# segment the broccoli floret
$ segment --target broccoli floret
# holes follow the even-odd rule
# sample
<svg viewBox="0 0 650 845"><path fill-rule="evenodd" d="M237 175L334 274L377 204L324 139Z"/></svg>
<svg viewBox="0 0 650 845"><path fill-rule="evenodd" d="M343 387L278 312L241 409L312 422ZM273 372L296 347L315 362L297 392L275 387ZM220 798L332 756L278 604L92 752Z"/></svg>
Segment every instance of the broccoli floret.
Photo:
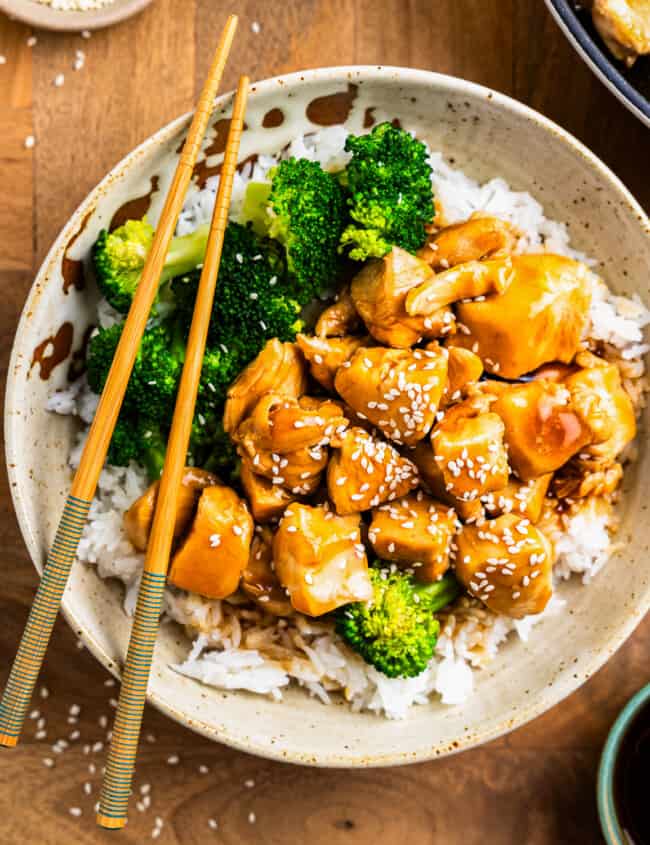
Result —
<svg viewBox="0 0 650 845"><path fill-rule="evenodd" d="M249 227L230 222L226 230L208 339L210 345L230 348L236 345L241 352L240 365L233 375L254 357L269 338L277 337L284 341L292 341L303 326L300 316L300 303L282 293L285 270L283 261L268 239L259 238ZM200 276L198 270L172 280L172 289L179 317L188 328L190 323Z"/></svg>
<svg viewBox="0 0 650 845"><path fill-rule="evenodd" d="M136 437L134 437L134 431L137 426L133 419L126 414L122 413L118 419L108 451L107 460L109 464L117 466L127 466L132 461L138 461L139 457L140 445Z"/></svg>
<svg viewBox="0 0 650 845"><path fill-rule="evenodd" d="M246 352L244 347L233 343L230 347L224 347L206 349L203 360L202 369L197 398L197 413L210 414L217 408L221 407L224 401L228 387L245 365Z"/></svg>
<svg viewBox="0 0 650 845"><path fill-rule="evenodd" d="M173 337L173 333L165 324L146 329L143 336L125 396L123 407L127 412L143 414L149 418L161 421L170 419L182 368L182 359ZM117 324L101 330L90 340L87 357L87 375L90 388L96 393L100 393L103 389L124 324Z"/></svg>
<svg viewBox="0 0 650 845"><path fill-rule="evenodd" d="M98 285L103 295L114 308L124 314L128 311L153 240L154 230L145 219L138 221L130 220L111 233L105 230L101 231L93 248L93 259ZM191 234L173 238L165 262L160 282L162 286L173 277L190 271L203 261L207 242L209 227L205 224Z"/></svg>
<svg viewBox="0 0 650 845"><path fill-rule="evenodd" d="M188 461L192 464L216 472L230 472L236 461L236 450L229 436L224 432L222 423L224 404L228 387L244 366L245 356L241 347L234 345L229 348L206 349L204 358L188 452Z"/></svg>
<svg viewBox="0 0 650 845"><path fill-rule="evenodd" d="M156 480L161 476L166 450L166 434L157 423L144 417L139 417L122 412L115 428L107 456L107 463L118 466L126 466L133 460L145 468L151 480Z"/></svg>
<svg viewBox="0 0 650 845"><path fill-rule="evenodd" d="M224 481L235 482L238 472L238 465L239 461L235 445L228 434L223 430L222 415L222 407L219 412L215 412L199 420L197 415L194 421L189 451L189 460L195 465L199 466L208 471L216 473Z"/></svg>
<svg viewBox="0 0 650 845"><path fill-rule="evenodd" d="M359 136L349 135L344 148L353 154L345 173L345 182L349 193L347 201L352 222L345 228L341 238L341 247L353 260L362 261L368 258L384 256L394 244L414 254L424 243L426 238L425 225L435 217L431 183L431 168L427 160L426 146L407 132L388 123L382 123L375 127L370 134Z"/></svg>
<svg viewBox="0 0 650 845"><path fill-rule="evenodd" d="M323 170L319 163L305 159L290 158L282 162L270 172L271 184L252 183L247 189L244 211L244 216L251 221L258 232L277 239L285 248L292 297L304 306L335 282L340 273L340 258L338 254L338 245L345 222L345 206L343 190L336 176Z"/></svg>
<svg viewBox="0 0 650 845"><path fill-rule="evenodd" d="M336 631L364 660L389 677L415 677L425 670L433 655L440 627L434 613L451 602L459 593L458 583L451 574L432 584L420 584L405 572L387 569L388 564L380 562L369 570L374 592L372 601L350 604L336 611Z"/></svg>

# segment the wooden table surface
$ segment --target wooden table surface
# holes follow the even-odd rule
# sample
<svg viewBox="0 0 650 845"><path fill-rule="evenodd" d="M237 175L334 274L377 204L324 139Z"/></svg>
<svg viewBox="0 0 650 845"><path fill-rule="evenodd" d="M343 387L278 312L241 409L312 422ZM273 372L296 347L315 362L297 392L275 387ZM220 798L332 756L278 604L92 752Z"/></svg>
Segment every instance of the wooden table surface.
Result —
<svg viewBox="0 0 650 845"><path fill-rule="evenodd" d="M229 88L242 70L256 79L301 68L352 63L405 65L450 73L494 87L532 105L575 134L604 159L648 208L650 185L647 175L648 133L587 70L559 32L540 0L287 0L273 4L259 0L156 0L141 16L90 38L38 32L36 44L28 44L30 29L0 16L0 143L0 272L1 276L0 355L4 375L17 319L34 273L63 223L90 189L133 145L191 106L227 11L237 11L243 21L226 79ZM158 816L162 821L160 843L317 843L361 845L407 841L412 845L550 845L600 842L594 796L596 766L606 732L626 699L647 680L650 657L650 622L648 618L623 648L589 683L555 709L513 734L474 751L428 764L372 771L322 771L268 762L213 744L148 709L136 781L137 788L150 783L150 807L132 812L128 828L110 841L148 842ZM108 842L112 834L96 829L92 813L105 751L100 747L115 690L105 685L108 676L59 621L42 678L51 695L33 702L46 723L31 721L17 750L0 753L0 842L4 845L64 845ZM37 582L16 524L5 477L0 488L2 571L0 598L0 682L4 682ZM52 754L51 743L69 736L70 747L61 755ZM77 49L85 52L85 67L73 71ZM57 758L53 770L43 764L45 757ZM32 150L23 143L30 134L36 139ZM61 87L53 83L60 72L66 77Z"/></svg>

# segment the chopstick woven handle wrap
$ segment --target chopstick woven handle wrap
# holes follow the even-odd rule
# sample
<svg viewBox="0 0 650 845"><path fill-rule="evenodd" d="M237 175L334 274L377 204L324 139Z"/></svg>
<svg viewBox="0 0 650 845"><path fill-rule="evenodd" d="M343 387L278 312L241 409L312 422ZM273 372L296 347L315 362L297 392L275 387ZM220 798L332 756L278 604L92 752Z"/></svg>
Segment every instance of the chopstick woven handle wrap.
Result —
<svg viewBox="0 0 650 845"><path fill-rule="evenodd" d="M124 826L127 810L150 669L162 606L167 575L153 573L145 570L140 584L134 622L130 639L117 714L113 729L111 748L100 798L100 810L96 821L102 826L108 828L120 828Z"/></svg>
<svg viewBox="0 0 650 845"><path fill-rule="evenodd" d="M50 638L60 603L83 529L90 505L89 501L70 495L66 502L53 544L49 553L23 635L0 705L0 745L11 747L17 744L20 733Z"/></svg>

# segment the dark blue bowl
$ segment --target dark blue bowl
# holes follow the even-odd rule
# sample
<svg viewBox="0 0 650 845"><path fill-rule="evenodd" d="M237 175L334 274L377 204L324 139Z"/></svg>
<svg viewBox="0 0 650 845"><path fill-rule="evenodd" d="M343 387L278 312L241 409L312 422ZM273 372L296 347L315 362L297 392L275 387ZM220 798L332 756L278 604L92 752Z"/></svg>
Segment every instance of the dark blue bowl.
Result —
<svg viewBox="0 0 650 845"><path fill-rule="evenodd" d="M589 67L621 102L646 125L650 127L650 57L641 57L632 68L628 68L613 57L592 25L590 13L586 10L580 8L577 2L570 0L546 0L547 6L570 42Z"/></svg>

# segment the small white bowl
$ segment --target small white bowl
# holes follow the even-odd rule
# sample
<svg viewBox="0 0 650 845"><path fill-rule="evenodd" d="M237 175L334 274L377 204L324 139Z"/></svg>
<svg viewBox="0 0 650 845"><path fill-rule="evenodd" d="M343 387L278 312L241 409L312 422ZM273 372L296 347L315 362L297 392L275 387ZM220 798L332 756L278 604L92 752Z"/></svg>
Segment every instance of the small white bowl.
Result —
<svg viewBox="0 0 650 845"><path fill-rule="evenodd" d="M289 689L281 703L246 693L215 690L174 672L169 665L182 661L189 645L179 627L164 625L158 638L148 699L173 718L213 739L262 756L321 766L381 766L420 761L477 745L521 725L564 699L609 659L650 607L648 416L641 423L639 460L626 474L620 550L586 589L575 579L559 588L568 612L541 621L527 643L510 641L489 668L476 674L476 694L463 706L446 707L437 702L414 707L406 720L398 722L352 711L342 702L327 707L297 687ZM625 187L591 152L553 123L519 103L483 87L443 75L399 68L350 67L308 71L265 81L252 86L240 158L281 149L292 139L323 124L343 122L352 131L359 131L367 120L397 118L479 181L501 175L516 189L529 191L543 203L548 218L567 221L574 246L600 259L599 271L618 293L647 295L650 246L648 219ZM47 396L65 385L72 354L82 346L85 330L94 317L95 292L76 289L80 267L98 233L127 202L130 215L148 214L155 223L189 120L185 115L158 132L126 157L86 199L64 227L37 276L18 327L8 374L5 424L9 478L21 530L38 570L52 539L71 480L66 460L75 434L74 420L44 411ZM130 625L122 609L122 588L101 580L92 566L74 565L62 608L73 629L106 667L118 675L126 652ZM227 94L216 102L215 121L227 115L233 99ZM211 154L202 164L215 167L221 156ZM153 176L158 187L148 208Z"/></svg>
<svg viewBox="0 0 650 845"><path fill-rule="evenodd" d="M57 10L33 0L0 0L0 9L10 17L38 28L61 31L78 31L98 29L118 23L136 14L150 4L153 0L115 0L109 5L86 11L71 11Z"/></svg>

